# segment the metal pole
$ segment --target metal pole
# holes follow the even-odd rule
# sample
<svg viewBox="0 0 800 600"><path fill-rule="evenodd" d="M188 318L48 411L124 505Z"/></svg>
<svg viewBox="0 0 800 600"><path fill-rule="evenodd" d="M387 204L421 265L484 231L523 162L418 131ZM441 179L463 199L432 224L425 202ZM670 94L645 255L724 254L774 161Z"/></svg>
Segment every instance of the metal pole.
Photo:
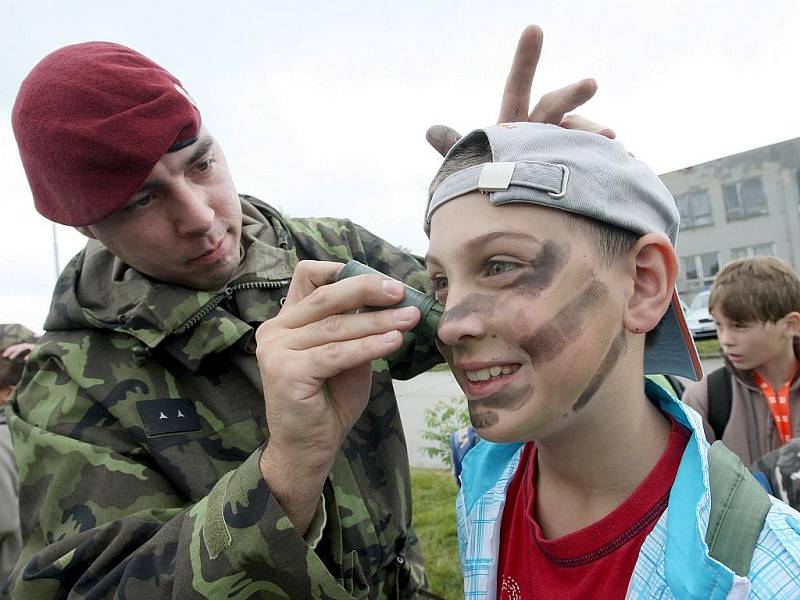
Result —
<svg viewBox="0 0 800 600"><path fill-rule="evenodd" d="M56 224L51 222L52 227L53 249L54 260L55 270L55 276L57 280L60 274L59 259L57 237Z"/></svg>

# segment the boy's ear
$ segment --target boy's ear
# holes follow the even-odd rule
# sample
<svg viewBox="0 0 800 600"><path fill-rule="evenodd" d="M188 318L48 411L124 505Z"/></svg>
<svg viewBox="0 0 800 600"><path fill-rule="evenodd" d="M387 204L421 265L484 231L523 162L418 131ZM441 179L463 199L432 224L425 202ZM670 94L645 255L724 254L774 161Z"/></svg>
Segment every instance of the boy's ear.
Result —
<svg viewBox="0 0 800 600"><path fill-rule="evenodd" d="M93 239L97 239L96 237L91 230L89 226L77 226L73 228L75 229L80 233L88 238Z"/></svg>
<svg viewBox="0 0 800 600"><path fill-rule="evenodd" d="M786 334L790 337L796 337L800 336L800 313L793 311L784 317L785 327Z"/></svg>
<svg viewBox="0 0 800 600"><path fill-rule="evenodd" d="M667 309L673 293L678 271L678 262L673 246L666 237L655 233L651 233L641 236L629 253L629 268L633 283L632 292L628 299L624 314L624 326L633 333L646 333L657 326Z"/></svg>

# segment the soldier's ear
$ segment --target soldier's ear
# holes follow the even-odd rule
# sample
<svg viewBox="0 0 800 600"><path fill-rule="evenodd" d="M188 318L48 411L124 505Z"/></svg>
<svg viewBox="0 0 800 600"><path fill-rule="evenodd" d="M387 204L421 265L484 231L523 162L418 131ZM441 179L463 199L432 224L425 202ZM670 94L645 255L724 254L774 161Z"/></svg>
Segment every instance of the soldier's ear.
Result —
<svg viewBox="0 0 800 600"><path fill-rule="evenodd" d="M78 226L73 228L78 231L78 232L87 237L91 239L97 239L96 237L91 230L89 226Z"/></svg>

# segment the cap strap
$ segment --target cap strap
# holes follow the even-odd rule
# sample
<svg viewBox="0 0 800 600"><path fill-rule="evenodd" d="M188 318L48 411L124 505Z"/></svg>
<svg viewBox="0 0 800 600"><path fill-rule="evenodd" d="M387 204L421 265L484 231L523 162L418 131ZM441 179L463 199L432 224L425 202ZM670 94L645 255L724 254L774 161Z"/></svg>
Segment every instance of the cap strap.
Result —
<svg viewBox="0 0 800 600"><path fill-rule="evenodd" d="M450 200L462 195L475 191L490 193L507 190L513 186L538 190L560 198L566 191L569 171L565 166L537 161L519 161L517 162L507 162L487 163L467 168L450 175L438 186L430 198L425 222L429 223L433 212L441 205Z"/></svg>

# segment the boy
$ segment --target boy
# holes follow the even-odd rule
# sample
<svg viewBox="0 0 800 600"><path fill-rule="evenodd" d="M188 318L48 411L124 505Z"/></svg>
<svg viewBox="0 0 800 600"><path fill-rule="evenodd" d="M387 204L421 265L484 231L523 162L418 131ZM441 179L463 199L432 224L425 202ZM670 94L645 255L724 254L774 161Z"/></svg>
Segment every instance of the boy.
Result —
<svg viewBox="0 0 800 600"><path fill-rule="evenodd" d="M718 438L715 428L723 435L718 437L748 465L800 434L800 382L797 378L798 368L798 336L800 332L800 280L789 265L774 257L753 257L730 262L717 274L709 300L709 310L717 324L718 337L725 359L730 393L719 393L710 399L708 392L710 377L687 387L682 400L698 411L702 417L707 440L712 441ZM727 401L727 417L711 417L722 403Z"/></svg>
<svg viewBox="0 0 800 600"><path fill-rule="evenodd" d="M673 200L656 175L615 142L550 126L516 123L474 131L452 149L432 184L425 222L431 240L426 264L437 298L447 306L438 330L440 348L467 397L472 423L483 440L465 457L457 509L466 598L687 598L800 597L800 515L775 499L767 502L766 519L755 546L749 577L740 576L710 557L704 539L709 520L708 449L698 416L652 382L643 385L644 372L665 372L699 379L701 369L673 287L678 269L674 246L679 216Z"/></svg>

